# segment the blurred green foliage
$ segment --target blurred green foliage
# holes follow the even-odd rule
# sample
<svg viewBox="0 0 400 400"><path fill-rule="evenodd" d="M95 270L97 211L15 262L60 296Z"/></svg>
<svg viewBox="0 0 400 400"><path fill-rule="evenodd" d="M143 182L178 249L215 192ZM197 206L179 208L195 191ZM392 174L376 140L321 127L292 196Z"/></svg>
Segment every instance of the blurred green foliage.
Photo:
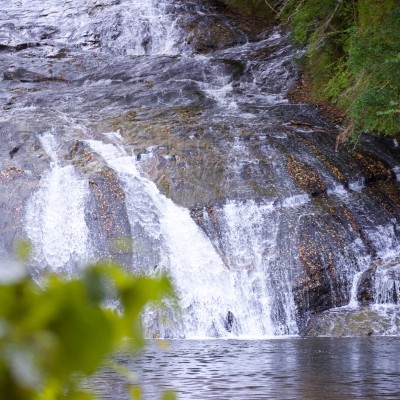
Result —
<svg viewBox="0 0 400 400"><path fill-rule="evenodd" d="M140 315L147 303L160 304L164 298L174 296L170 281L165 277L153 278L128 274L116 265L109 263L98 263L85 269L81 277L67 280L59 276L53 275L47 276L40 288L28 275L0 282L0 398L7 400L54 400L58 399L81 400L93 399L92 395L81 390L80 382L97 370L104 360L116 351L140 349L144 344L140 320ZM117 296L121 307L117 310L105 307L108 298ZM132 394L140 399L140 391L132 386ZM171 392L166 392L163 398L170 399L175 398ZM28 249L22 245L21 255L26 256Z"/></svg>
<svg viewBox="0 0 400 400"><path fill-rule="evenodd" d="M286 0L280 10L280 16L289 23L295 43L306 44L307 51L302 60L303 67L310 79L312 95L317 99L330 101L346 111L354 134L364 131L400 137L400 2L395 0Z"/></svg>

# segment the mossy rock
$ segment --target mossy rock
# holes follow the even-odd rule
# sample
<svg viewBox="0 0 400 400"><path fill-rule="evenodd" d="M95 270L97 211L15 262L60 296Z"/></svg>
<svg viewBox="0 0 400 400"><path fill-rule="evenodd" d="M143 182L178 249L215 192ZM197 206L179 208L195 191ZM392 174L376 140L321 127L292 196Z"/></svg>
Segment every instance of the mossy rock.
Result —
<svg viewBox="0 0 400 400"><path fill-rule="evenodd" d="M395 308L380 309L371 308L348 309L338 309L324 312L320 314L313 315L310 319L306 327L300 332L301 336L309 337L326 336L332 336L336 337L353 336L389 335L399 334L400 310Z"/></svg>

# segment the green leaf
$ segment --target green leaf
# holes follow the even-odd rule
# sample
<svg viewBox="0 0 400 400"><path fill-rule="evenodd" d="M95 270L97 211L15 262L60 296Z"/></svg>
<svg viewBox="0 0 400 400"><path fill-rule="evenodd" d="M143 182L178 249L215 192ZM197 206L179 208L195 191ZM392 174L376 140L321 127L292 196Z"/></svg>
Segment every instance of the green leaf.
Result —
<svg viewBox="0 0 400 400"><path fill-rule="evenodd" d="M163 392L161 400L177 400L177 397L175 392L170 390L167 390Z"/></svg>
<svg viewBox="0 0 400 400"><path fill-rule="evenodd" d="M132 399L137 400L143 399L142 398L142 392L140 388L136 386L132 386L130 389L130 394Z"/></svg>
<svg viewBox="0 0 400 400"><path fill-rule="evenodd" d="M23 263L27 262L30 256L31 252L31 245L29 241L25 241L21 240L22 241L18 241L15 245L15 255L18 261L23 262Z"/></svg>
<svg viewBox="0 0 400 400"><path fill-rule="evenodd" d="M3 282L0 286L0 398L18 400L85 400L92 399L91 395L79 390L79 383L82 378L95 372L105 360L129 342L130 348L137 349L144 344L140 321L140 316L143 309L149 302L160 305L165 296L174 296L170 281L165 277L154 278L131 275L113 263L99 263L87 268L81 277L68 280L50 274L40 289L27 275L17 281ZM109 298L121 300L121 307L118 311L103 306ZM131 379L133 373L129 371Z"/></svg>

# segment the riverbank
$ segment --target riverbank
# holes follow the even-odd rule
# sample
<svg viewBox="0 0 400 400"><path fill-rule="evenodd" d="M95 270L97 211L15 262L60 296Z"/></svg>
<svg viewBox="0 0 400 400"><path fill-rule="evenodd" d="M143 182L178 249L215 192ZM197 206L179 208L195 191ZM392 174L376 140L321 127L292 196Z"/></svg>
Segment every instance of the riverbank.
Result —
<svg viewBox="0 0 400 400"><path fill-rule="evenodd" d="M305 88L299 87L294 94L294 99L306 100L325 110L330 117L341 120L344 115L346 130L344 135L348 138L357 138L364 132L395 137L400 137L400 86L399 63L400 31L397 26L400 16L400 4L391 0L385 0L378 3L372 0L355 0L351 4L330 0L322 2L289 0L264 2L256 0L224 0L227 4L245 14L256 15L283 25L290 29L292 43L305 49L301 62Z"/></svg>

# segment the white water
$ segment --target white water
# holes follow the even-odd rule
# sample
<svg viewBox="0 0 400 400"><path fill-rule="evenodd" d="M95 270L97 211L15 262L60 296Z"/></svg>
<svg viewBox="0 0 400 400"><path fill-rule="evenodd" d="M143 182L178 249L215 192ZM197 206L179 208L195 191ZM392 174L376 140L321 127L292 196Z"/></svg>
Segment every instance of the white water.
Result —
<svg viewBox="0 0 400 400"><path fill-rule="evenodd" d="M297 326L295 316L295 307L291 289L292 285L289 266L285 266L278 261L279 250L277 241L278 229L277 217L274 206L270 203L264 204L257 204L253 201L248 201L244 203L228 202L223 208L223 219L220 223L223 234L223 246L229 268L237 272L239 282L247 296L246 300L249 304L249 312L253 313L256 320L261 318L266 321L265 329L269 329L271 334L297 334Z"/></svg>
<svg viewBox="0 0 400 400"><path fill-rule="evenodd" d="M177 290L183 319L183 332L177 332L186 337L224 336L228 334L225 324L228 312L232 312L235 320L231 331L238 335L262 337L277 333L271 318L272 311L269 296L273 290L264 278L266 265L261 261L258 247L266 243L250 243L254 238L249 229L257 230L258 219L263 211L253 207L253 215L248 215L246 210L242 210L242 215L234 215L239 211L227 205L225 212L227 222L231 227L232 260L236 263L226 265L208 238L191 218L188 210L178 206L159 192L154 183L142 177L137 170L135 158L127 155L122 148L112 144L105 144L99 141L90 140L86 142L95 150L118 175L126 195L126 203L132 228L139 222L148 235L158 240L161 248L161 268L171 276ZM252 249L243 249L243 255L238 247L240 236L246 234ZM293 316L288 307L289 331L286 327L286 333L295 333L296 327ZM263 239L259 233L258 240L273 242L275 233L272 225L270 226L271 238ZM240 224L242 231L236 231ZM250 259L245 258L250 254Z"/></svg>
<svg viewBox="0 0 400 400"><path fill-rule="evenodd" d="M47 133L39 138L51 161L51 168L41 179L38 191L33 194L26 208L26 233L32 244L34 262L41 268L49 267L54 271L65 270L71 272L75 268L90 259L90 245L88 237L88 228L85 221L85 205L88 194L88 186L87 181L79 176L71 165L62 166L57 157L57 143L52 133Z"/></svg>
<svg viewBox="0 0 400 400"><path fill-rule="evenodd" d="M180 322L178 315L170 309L165 315L149 311L145 317L146 331L149 336L155 335L186 338L231 336L246 337L262 337L297 333L296 308L292 293L291 265L284 265L284 259L279 255L278 230L281 209L302 207L311 201L309 195L295 195L282 200L277 204L273 202L257 203L253 200L244 202L228 201L219 213L219 224L222 234L221 245L219 250L192 219L188 210L177 205L160 193L155 184L142 176L136 165L136 157L128 155L120 143L122 138L118 132L106 132L104 137L118 144L109 144L95 140L86 140L87 144L116 172L125 194L125 201L134 241L141 239L134 236L140 226L140 235L150 242L160 262L144 272L151 273L167 272L171 276L177 291L181 311ZM76 267L89 260L91 252L88 228L85 221L85 207L88 195L88 182L81 178L70 164L64 167L58 156L59 147L54 135L49 132L39 138L49 158L51 168L42 178L39 189L29 201L26 212L26 232L33 245L35 265L48 266L51 270L73 272ZM357 290L359 281L371 258L362 256L364 246L357 240L336 260L343 276L352 276L353 281L348 308L357 308ZM398 276L390 269L379 269L375 280L376 304L393 303L393 290L398 298L400 288ZM398 252L399 245L391 225L378 227L373 231L367 232L371 240L381 248L380 254L387 257ZM245 147L235 140L231 154L247 154ZM227 315L231 312L234 318L232 326L227 327ZM351 253L359 254L356 264L347 262L351 259ZM143 266L133 264L133 269L137 271ZM170 319L170 324L164 320L166 316Z"/></svg>
<svg viewBox="0 0 400 400"><path fill-rule="evenodd" d="M400 301L400 267L399 260L397 259L378 268L375 275L374 284L374 295L376 304L391 304L396 303Z"/></svg>
<svg viewBox="0 0 400 400"><path fill-rule="evenodd" d="M385 226L377 226L372 230L366 231L370 241L378 248L377 255L379 261L373 279L373 296L375 305L392 305L400 299L400 272L397 256L400 252L400 244L395 234L393 225L387 225ZM358 260L358 272L354 273L352 284L349 303L343 308L348 308L355 309L359 306L357 298L359 284L363 274L371 263L371 256L362 257L360 243L354 243L353 250L359 254ZM385 308L378 309L385 313ZM349 275L353 271L348 271Z"/></svg>
<svg viewBox="0 0 400 400"><path fill-rule="evenodd" d="M243 138L244 128L231 126L227 131L226 179L221 183L230 189L227 202L213 216L218 219L219 239L211 238L193 221L188 210L178 206L160 193L155 184L143 177L137 167L135 157L129 156L122 146L92 140L86 141L116 173L125 194L125 204L131 228L133 244L138 243L144 247L135 249L139 256L133 258L132 268L136 271L150 273L167 272L175 283L182 311L181 323L173 309L162 315L149 311L145 319L147 334L178 337L259 337L297 333L296 306L293 298L292 275L299 267L296 263L297 244L287 239L286 248L279 241L280 223L285 212L291 219L287 229L304 217L317 216L312 209L314 198L295 187L282 168L286 161L273 146L263 145L263 159L280 179L275 179L274 186L278 191L275 199L236 201L229 198L246 198L252 191L253 176L258 170L259 160ZM39 24L60 27L43 47L44 51L66 44L79 51L87 49L124 56L131 69L135 72L135 61L150 59L137 56L182 54L185 45L173 4L151 0L118 2L107 0L102 2L75 0L69 2L22 0L19 7L21 24L28 26L33 17ZM34 265L53 270L70 272L91 258L91 244L85 218L85 208L89 194L88 183L73 167L62 162L57 143L52 134L44 134L41 142L51 161L51 169L42 176L38 191L31 197L26 210L26 233L34 245ZM288 66L292 55L288 54L268 63L246 61L246 69L237 86L220 62L213 64L208 56L192 56L196 65L201 64L200 72L181 78L191 82L216 105L222 119L237 121L233 117L260 119L255 110L289 102L284 96L295 77ZM334 243L332 250L339 277L346 285L347 295L351 287L349 307L356 308L359 278L371 262L364 243L358 238L341 248ZM371 219L365 234L377 249L377 256L384 258L396 257L400 250L394 226L376 224L369 214L360 218ZM399 279L391 268L376 275L375 297L378 303L385 305L393 300L393 290L399 291ZM333 179L329 184L328 195L344 201L349 209L357 211L354 198L364 191L365 183L361 178L349 184L349 191ZM227 59L244 56L243 50L262 49L265 43L250 43L221 51L220 56ZM33 30L21 29L17 36L10 36L10 45L35 40ZM113 80L101 79L89 83L99 88L112 87ZM121 136L109 131L104 140L120 144ZM271 132L275 139L287 140L288 136L279 130ZM233 313L232 327L226 327L228 313ZM304 214L297 209L310 205L310 214ZM205 212L206 223L213 224L212 216ZM264 42L280 39L276 33ZM140 252L152 252L151 257L140 256ZM165 317L169 318L176 326L164 322ZM148 157L154 157L150 145ZM260 137L267 137L260 128Z"/></svg>
<svg viewBox="0 0 400 400"><path fill-rule="evenodd" d="M8 44L12 46L23 43L39 42L36 31L29 28L33 19L39 25L57 27L48 44L64 45L66 41L80 49L100 49L111 53L131 55L160 54L176 54L178 48L182 49L183 39L177 26L174 11L174 6L168 2L152 0L128 1L103 0L100 2L96 0L72 0L68 1L50 0L23 0L17 1L5 0L3 5L4 18L7 22L8 10L10 10L10 15L18 15L19 21L23 28L15 32L9 39Z"/></svg>
<svg viewBox="0 0 400 400"><path fill-rule="evenodd" d="M364 271L360 271L362 272L357 272L354 276L350 294L350 298L349 302L347 306L349 308L357 308L358 306L358 302L357 297L358 287L360 280L361 277Z"/></svg>

